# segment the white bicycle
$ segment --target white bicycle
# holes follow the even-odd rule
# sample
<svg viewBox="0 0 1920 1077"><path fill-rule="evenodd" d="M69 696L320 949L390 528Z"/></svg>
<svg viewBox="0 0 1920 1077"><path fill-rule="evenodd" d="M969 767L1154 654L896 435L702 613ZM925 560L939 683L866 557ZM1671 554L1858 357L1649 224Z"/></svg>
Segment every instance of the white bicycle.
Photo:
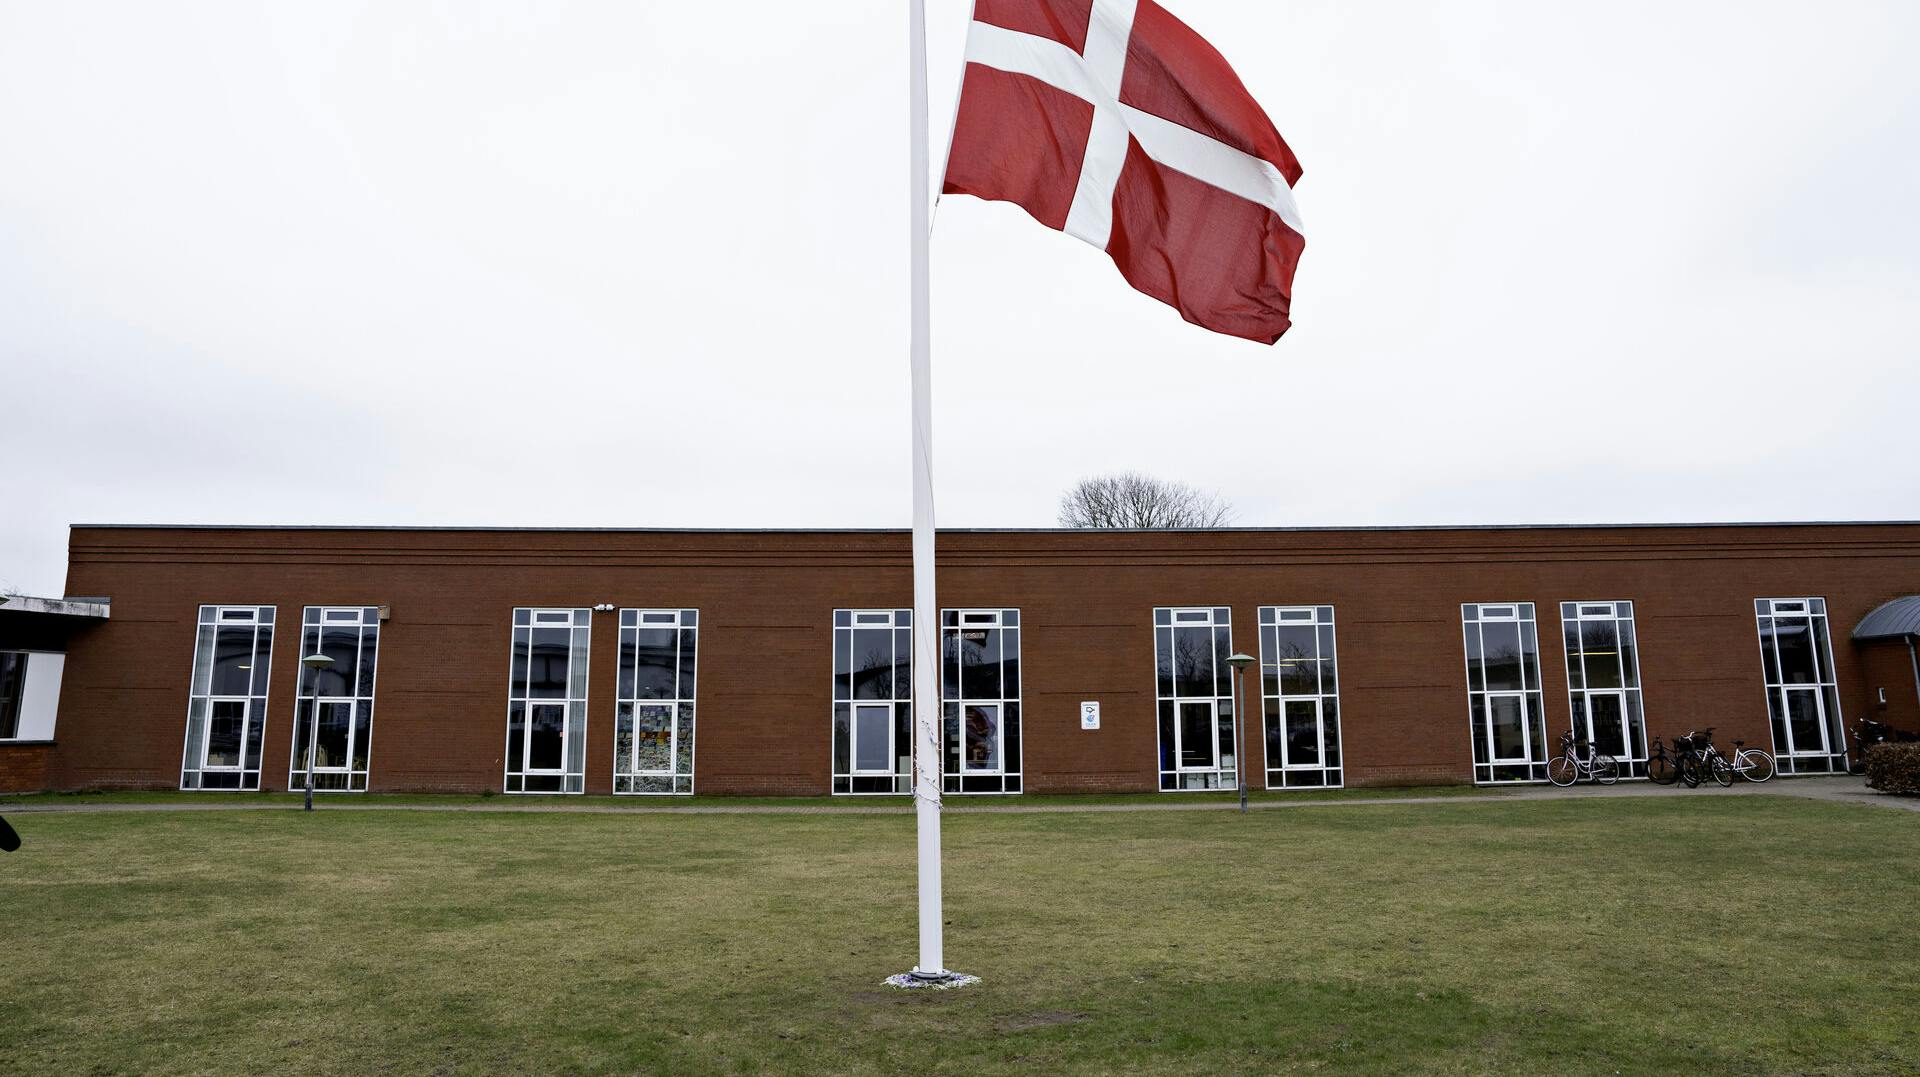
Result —
<svg viewBox="0 0 1920 1077"><path fill-rule="evenodd" d="M1576 740L1570 731L1562 734L1560 741L1561 754L1555 756L1547 765L1547 777L1552 784L1563 787L1570 786L1580 780L1587 780L1610 786L1619 780L1619 765L1615 757L1597 752L1592 744Z"/></svg>
<svg viewBox="0 0 1920 1077"><path fill-rule="evenodd" d="M1750 782L1758 783L1768 781L1775 773L1775 764L1772 756L1763 750L1745 748L1743 740L1734 740L1736 752L1728 764L1736 776ZM1716 747L1709 744L1706 750L1712 756L1724 758ZM1707 731L1709 738L1712 730Z"/></svg>

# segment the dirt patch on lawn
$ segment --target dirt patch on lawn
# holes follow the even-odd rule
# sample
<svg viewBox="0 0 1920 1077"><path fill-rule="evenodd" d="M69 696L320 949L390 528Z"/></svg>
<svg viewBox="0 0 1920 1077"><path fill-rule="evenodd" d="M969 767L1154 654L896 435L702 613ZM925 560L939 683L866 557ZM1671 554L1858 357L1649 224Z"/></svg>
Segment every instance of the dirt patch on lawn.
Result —
<svg viewBox="0 0 1920 1077"><path fill-rule="evenodd" d="M1038 1011L1033 1013L1014 1015L1002 1018L996 1022L996 1030L1002 1033L1016 1032L1077 1023L1089 1020L1088 1014L1065 1011Z"/></svg>

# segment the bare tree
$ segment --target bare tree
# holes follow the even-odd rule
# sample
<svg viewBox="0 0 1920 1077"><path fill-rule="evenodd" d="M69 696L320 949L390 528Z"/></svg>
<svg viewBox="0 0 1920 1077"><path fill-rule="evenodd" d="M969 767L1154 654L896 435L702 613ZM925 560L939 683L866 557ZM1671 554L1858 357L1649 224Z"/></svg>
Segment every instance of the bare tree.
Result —
<svg viewBox="0 0 1920 1077"><path fill-rule="evenodd" d="M1207 493L1182 483L1156 479L1133 471L1082 479L1059 500L1058 523L1067 528L1181 529L1217 528L1231 524L1233 513L1230 505L1214 494Z"/></svg>

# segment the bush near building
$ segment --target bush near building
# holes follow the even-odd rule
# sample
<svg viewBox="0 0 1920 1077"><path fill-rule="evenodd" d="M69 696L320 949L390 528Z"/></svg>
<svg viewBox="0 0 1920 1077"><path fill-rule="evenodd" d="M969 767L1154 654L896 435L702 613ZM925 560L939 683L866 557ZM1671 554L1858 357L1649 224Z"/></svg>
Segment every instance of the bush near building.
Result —
<svg viewBox="0 0 1920 1077"><path fill-rule="evenodd" d="M1864 755L1868 787L1882 792L1903 795L1920 795L1920 743L1884 743L1869 747Z"/></svg>

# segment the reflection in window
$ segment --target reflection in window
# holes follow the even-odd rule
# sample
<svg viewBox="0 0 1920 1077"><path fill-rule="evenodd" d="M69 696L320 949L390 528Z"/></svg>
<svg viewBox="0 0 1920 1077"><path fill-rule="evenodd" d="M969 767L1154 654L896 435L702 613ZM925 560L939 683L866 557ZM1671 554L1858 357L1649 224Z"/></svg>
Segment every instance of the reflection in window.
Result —
<svg viewBox="0 0 1920 1077"><path fill-rule="evenodd" d="M312 776L315 791L365 791L367 787L379 628L378 607L308 607L303 612L301 657L323 653L334 662L322 673L300 666L289 773L289 789L304 789L309 738L315 745Z"/></svg>
<svg viewBox="0 0 1920 1077"><path fill-rule="evenodd" d="M1568 677L1572 729L1577 738L1592 743L1597 751L1619 760L1623 776L1645 777L1648 746L1640 689L1637 636L1632 602L1626 601L1562 602L1561 613ZM1557 743L1548 754L1557 754Z"/></svg>
<svg viewBox="0 0 1920 1077"><path fill-rule="evenodd" d="M1849 764L1824 598L1756 599L1755 604L1775 756L1780 774L1845 773Z"/></svg>
<svg viewBox="0 0 1920 1077"><path fill-rule="evenodd" d="M200 606L181 781L181 789L228 790L258 790L260 786L261 747L264 731L275 607L269 606Z"/></svg>
<svg viewBox="0 0 1920 1077"><path fill-rule="evenodd" d="M912 615L910 610L838 610L834 614L833 641L833 794L905 794L911 792L912 714Z"/></svg>
<svg viewBox="0 0 1920 1077"><path fill-rule="evenodd" d="M583 608L536 609L519 607L513 611L512 644L505 777L506 793L583 793L587 709L588 658L591 610Z"/></svg>
<svg viewBox="0 0 1920 1077"><path fill-rule="evenodd" d="M1341 786L1342 774L1333 606L1273 607L1259 608L1267 781L1267 788Z"/></svg>
<svg viewBox="0 0 1920 1077"><path fill-rule="evenodd" d="M28 656L25 652L0 651L0 739L13 739L18 738Z"/></svg>
<svg viewBox="0 0 1920 1077"><path fill-rule="evenodd" d="M1154 609L1160 790L1235 789L1235 760L1233 738L1233 691L1227 657L1232 654L1230 615L1227 607L1160 608Z"/></svg>
<svg viewBox="0 0 1920 1077"><path fill-rule="evenodd" d="M689 794L693 793L696 665L698 612L691 609L624 609L620 611L619 667L616 703L614 786L615 794Z"/></svg>
<svg viewBox="0 0 1920 1077"><path fill-rule="evenodd" d="M952 793L1016 793L1021 791L1020 682L1020 611L1011 609L944 610L942 614L942 664L944 791Z"/></svg>
<svg viewBox="0 0 1920 1077"><path fill-rule="evenodd" d="M1545 764L1552 750L1546 739L1534 607L1532 603L1462 605L1476 783L1545 781Z"/></svg>

